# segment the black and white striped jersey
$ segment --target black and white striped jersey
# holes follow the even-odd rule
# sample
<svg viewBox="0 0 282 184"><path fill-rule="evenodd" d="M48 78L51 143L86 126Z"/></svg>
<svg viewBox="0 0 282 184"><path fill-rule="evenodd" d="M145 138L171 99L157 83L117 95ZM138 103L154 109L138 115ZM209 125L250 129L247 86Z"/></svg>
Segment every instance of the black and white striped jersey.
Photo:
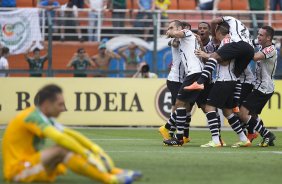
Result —
<svg viewBox="0 0 282 184"><path fill-rule="evenodd" d="M236 81L237 79L237 78L234 73L235 64L235 60L233 58L233 60L229 62L229 64L225 66L218 64L217 63L216 73L216 77L215 81ZM222 40L220 45L219 48L226 44L233 42L233 41L230 36L231 35L226 35L226 37Z"/></svg>
<svg viewBox="0 0 282 184"><path fill-rule="evenodd" d="M259 47L259 51L257 52L261 52L264 54L265 58L266 59L261 60L256 62L255 77L255 85L254 89L256 89L266 94L272 93L274 90L274 83L273 79L275 72L277 64L277 51L274 45L271 45L264 48L263 49L260 45Z"/></svg>
<svg viewBox="0 0 282 184"><path fill-rule="evenodd" d="M236 42L243 41L249 43L251 46L252 44L252 42L250 38L250 33L247 27L239 20L233 17L229 16L224 16L223 15L222 20L227 22L229 24L230 28L229 33L233 41Z"/></svg>
<svg viewBox="0 0 282 184"><path fill-rule="evenodd" d="M183 81L185 77L184 65L183 64L181 61L181 55L180 57L179 47L177 48L173 48L175 47L171 46L172 58L172 63L171 67L167 80L175 82L179 82L183 83ZM174 39L172 39L171 41L172 43Z"/></svg>
<svg viewBox="0 0 282 184"><path fill-rule="evenodd" d="M200 58L195 55L195 50L196 50L200 49L200 45L197 40L193 32L189 30L185 29L181 31L185 32L184 33L185 37L180 39L180 44L179 49L182 63L183 63L185 71L186 76L189 76L196 73L201 73L203 69L204 65L201 60Z"/></svg>
<svg viewBox="0 0 282 184"><path fill-rule="evenodd" d="M239 78L241 83L245 83L252 84L254 81L255 80L254 75L251 69L250 65L250 63L240 76Z"/></svg>
<svg viewBox="0 0 282 184"><path fill-rule="evenodd" d="M218 47L211 38L210 40L207 44L203 46L204 52L208 53L212 53L216 51Z"/></svg>

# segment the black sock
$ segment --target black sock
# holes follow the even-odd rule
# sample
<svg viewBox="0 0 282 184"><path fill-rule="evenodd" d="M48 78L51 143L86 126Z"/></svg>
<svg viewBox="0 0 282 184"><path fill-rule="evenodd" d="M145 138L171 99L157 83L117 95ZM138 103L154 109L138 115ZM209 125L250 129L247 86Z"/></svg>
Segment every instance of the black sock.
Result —
<svg viewBox="0 0 282 184"><path fill-rule="evenodd" d="M191 119L191 114L189 111L187 114L186 121L184 125L184 137L189 137L189 130Z"/></svg>
<svg viewBox="0 0 282 184"><path fill-rule="evenodd" d="M186 108L182 107L178 108L176 110L176 127L177 131L176 134L176 138L179 140L183 140L184 129L184 125L186 121Z"/></svg>
<svg viewBox="0 0 282 184"><path fill-rule="evenodd" d="M219 131L218 124L219 124L216 111L211 111L207 113L206 112L206 117L208 121L208 125L212 136L219 136Z"/></svg>
<svg viewBox="0 0 282 184"><path fill-rule="evenodd" d="M207 62L206 62L203 70L201 74L201 75L197 81L197 83L202 84L206 82L210 77L212 73L215 69L217 64L217 60L213 58L209 58Z"/></svg>
<svg viewBox="0 0 282 184"><path fill-rule="evenodd" d="M234 95L233 98L233 107L239 107L240 98L242 87L242 85L239 79L236 84L235 89L233 95Z"/></svg>
<svg viewBox="0 0 282 184"><path fill-rule="evenodd" d="M267 137L269 133L269 132L264 126L262 121L257 121L256 126L253 128L258 132L259 132L262 137Z"/></svg>
<svg viewBox="0 0 282 184"><path fill-rule="evenodd" d="M238 134L239 134L243 131L241 127L241 123L239 117L238 117L234 114L231 115L227 118L230 125L233 130Z"/></svg>
<svg viewBox="0 0 282 184"><path fill-rule="evenodd" d="M165 125L165 128L169 130L171 129L171 126L175 126L176 113L174 111L170 116L170 117Z"/></svg>
<svg viewBox="0 0 282 184"><path fill-rule="evenodd" d="M247 126L248 134L254 134L255 132L255 130L254 130L257 123L257 120L255 118L251 117L247 123Z"/></svg>

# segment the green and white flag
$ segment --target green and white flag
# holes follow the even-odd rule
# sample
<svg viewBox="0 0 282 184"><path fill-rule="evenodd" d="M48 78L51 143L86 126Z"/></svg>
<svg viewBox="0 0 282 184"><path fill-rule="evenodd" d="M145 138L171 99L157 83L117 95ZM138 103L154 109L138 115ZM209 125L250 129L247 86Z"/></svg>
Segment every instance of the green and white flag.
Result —
<svg viewBox="0 0 282 184"><path fill-rule="evenodd" d="M14 55L23 53L29 48L33 41L40 42L42 39L39 23L39 9L35 8L26 8L24 9L19 9L12 11L4 11L0 12L0 41L1 45L8 47L10 49L10 53Z"/></svg>

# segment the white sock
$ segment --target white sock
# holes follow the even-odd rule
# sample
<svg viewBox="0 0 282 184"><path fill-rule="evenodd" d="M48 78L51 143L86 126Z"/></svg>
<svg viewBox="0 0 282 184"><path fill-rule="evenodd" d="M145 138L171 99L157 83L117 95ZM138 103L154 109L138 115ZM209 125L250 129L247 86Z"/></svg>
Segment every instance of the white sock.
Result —
<svg viewBox="0 0 282 184"><path fill-rule="evenodd" d="M248 140L246 136L243 131L239 134L238 133L240 141L246 142Z"/></svg>
<svg viewBox="0 0 282 184"><path fill-rule="evenodd" d="M219 136L212 136L212 141L216 144L220 144Z"/></svg>

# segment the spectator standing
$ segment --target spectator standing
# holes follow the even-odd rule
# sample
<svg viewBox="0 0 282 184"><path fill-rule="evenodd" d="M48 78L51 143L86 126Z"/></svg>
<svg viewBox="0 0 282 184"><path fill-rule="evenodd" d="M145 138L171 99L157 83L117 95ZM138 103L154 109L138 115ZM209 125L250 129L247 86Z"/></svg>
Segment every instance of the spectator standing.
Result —
<svg viewBox="0 0 282 184"><path fill-rule="evenodd" d="M9 55L9 48L7 47L3 47L2 50L2 54L0 56L0 70L9 70L9 66L7 58ZM1 72L0 73L0 77L7 77L8 75L7 73Z"/></svg>
<svg viewBox="0 0 282 184"><path fill-rule="evenodd" d="M98 48L99 49L98 54L92 57L92 61L93 60L95 65L97 69L103 71L101 72L105 72L108 71L109 65L112 59L120 59L121 57L117 54L107 49L105 43L101 43ZM108 75L104 74L100 74L102 75L98 75L98 77L105 77Z"/></svg>
<svg viewBox="0 0 282 184"><path fill-rule="evenodd" d="M30 77L42 77L42 71L44 67L44 63L48 60L48 50L47 53L45 55L41 56L39 48L34 48L32 52L33 52L33 57L29 57L28 54L34 46L35 44L35 40L30 47L26 52L24 56L25 56L25 60L28 62L30 71ZM46 49L46 46L45 47Z"/></svg>
<svg viewBox="0 0 282 184"><path fill-rule="evenodd" d="M72 0L73 4L78 8L84 8L84 4L85 4L84 0Z"/></svg>
<svg viewBox="0 0 282 184"><path fill-rule="evenodd" d="M252 11L264 11L266 8L265 0L249 0L249 9ZM263 26L264 16L264 14L255 14L256 22L257 20L257 25L259 28ZM253 25L252 23L251 25Z"/></svg>
<svg viewBox="0 0 282 184"><path fill-rule="evenodd" d="M73 67L75 70L74 77L87 77L87 73L84 71L87 70L89 66L95 67L95 65L88 56L83 48L79 48L77 51L77 53L71 60L67 65L68 68Z"/></svg>
<svg viewBox="0 0 282 184"><path fill-rule="evenodd" d="M16 7L16 0L0 0L0 4L1 6L0 7Z"/></svg>
<svg viewBox="0 0 282 184"><path fill-rule="evenodd" d="M270 5L270 10L275 11L277 10L277 6L279 6L279 10L282 10L282 0L271 0L269 1Z"/></svg>
<svg viewBox="0 0 282 184"><path fill-rule="evenodd" d="M155 8L161 11L162 12L161 17L161 27L164 28L162 27L167 27L167 22L166 22L168 18L168 14L166 12L168 9L171 3L171 1L169 0L155 0ZM166 31L165 29L164 33L164 35Z"/></svg>
<svg viewBox="0 0 282 184"><path fill-rule="evenodd" d="M219 0L198 0L198 8L201 10L218 10L218 3L221 1Z"/></svg>
<svg viewBox="0 0 282 184"><path fill-rule="evenodd" d="M37 7L40 8L44 9L46 10L46 14L44 14L48 16L49 13L51 17L54 25L57 25L57 22L53 20L56 15L56 12L53 10L56 9L60 8L60 5L58 1L54 0L43 0L39 2L38 3ZM47 22L48 22L48 18L47 18L46 18L44 23L42 24L48 25ZM40 16L42 16L42 12L41 11ZM41 18L40 21L42 20Z"/></svg>
<svg viewBox="0 0 282 184"><path fill-rule="evenodd" d="M150 68L148 64L145 62L141 62L139 65L137 72L133 75L133 78L158 78L157 74L150 72Z"/></svg>
<svg viewBox="0 0 282 184"><path fill-rule="evenodd" d="M126 13L124 12L118 12L114 10L118 10L124 9L128 8L126 6L126 0L111 0L111 4L110 6L112 10L112 15L113 19L125 19L126 15ZM126 21L119 21L113 20L113 27L124 27L124 22ZM124 30L118 30L114 29L113 31L116 35L118 33L120 34L124 33Z"/></svg>
<svg viewBox="0 0 282 184"><path fill-rule="evenodd" d="M136 45L134 42L131 42L129 45L122 47L118 50L118 54L125 60L125 70L136 70L138 63L140 63L147 50L144 47Z"/></svg>
<svg viewBox="0 0 282 184"><path fill-rule="evenodd" d="M136 17L136 21L134 26L136 27L140 27L144 28L144 40L146 40L148 39L148 35L150 30L147 28L150 28L151 27L153 23L152 18L152 13L147 11L151 11L155 9L155 5L154 0L138 0L138 3L139 11Z"/></svg>
<svg viewBox="0 0 282 184"><path fill-rule="evenodd" d="M96 41L98 40L97 36L98 22L98 14L100 14L101 15L100 17L102 20L102 14L101 12L103 9L104 5L104 1L102 0L86 0L85 3L91 10L90 9L89 16L88 34L88 41Z"/></svg>
<svg viewBox="0 0 282 184"><path fill-rule="evenodd" d="M64 27L67 26L72 26L76 27L76 33L77 31L79 41L83 42L84 41L82 37L81 30L78 26L79 26L79 24L78 20L73 19L76 18L78 18L78 9L76 5L71 1L73 0L69 0L69 2L61 6L61 17L65 19L63 20L61 20L61 41L63 41L65 40L65 36L64 35L65 31Z"/></svg>

